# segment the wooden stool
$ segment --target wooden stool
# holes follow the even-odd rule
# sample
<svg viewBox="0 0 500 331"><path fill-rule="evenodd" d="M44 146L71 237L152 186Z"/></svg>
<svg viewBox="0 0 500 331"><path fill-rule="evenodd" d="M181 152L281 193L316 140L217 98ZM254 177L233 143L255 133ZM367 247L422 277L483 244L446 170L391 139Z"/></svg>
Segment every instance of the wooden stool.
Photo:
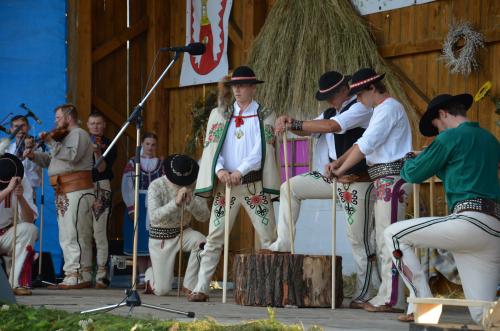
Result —
<svg viewBox="0 0 500 331"><path fill-rule="evenodd" d="M491 308L495 306L496 302L483 301L477 300L449 299L443 298L408 298L407 303L413 303L415 307L414 315L415 323L422 324L429 324L433 325L438 324L442 311L442 306L444 305L468 307L483 307L483 318L482 322L483 326Z"/></svg>
<svg viewBox="0 0 500 331"><path fill-rule="evenodd" d="M241 305L282 307L286 306L307 307L331 307L331 256L318 256L281 253L279 254L243 254L235 255L234 262L234 290L235 302ZM342 257L336 256L336 298L335 303L336 307L340 307L343 300L342 265Z"/></svg>

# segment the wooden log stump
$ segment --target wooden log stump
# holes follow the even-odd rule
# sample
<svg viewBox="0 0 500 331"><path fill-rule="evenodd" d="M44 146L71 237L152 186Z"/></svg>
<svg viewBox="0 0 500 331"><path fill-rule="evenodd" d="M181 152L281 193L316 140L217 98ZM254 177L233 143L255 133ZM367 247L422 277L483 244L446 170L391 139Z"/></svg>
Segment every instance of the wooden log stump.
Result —
<svg viewBox="0 0 500 331"><path fill-rule="evenodd" d="M331 256L294 255L287 254L241 254L235 255L234 264L234 290L235 302L241 305L282 307L286 306L309 307L331 307ZM336 256L336 307L340 307L343 300L342 257Z"/></svg>

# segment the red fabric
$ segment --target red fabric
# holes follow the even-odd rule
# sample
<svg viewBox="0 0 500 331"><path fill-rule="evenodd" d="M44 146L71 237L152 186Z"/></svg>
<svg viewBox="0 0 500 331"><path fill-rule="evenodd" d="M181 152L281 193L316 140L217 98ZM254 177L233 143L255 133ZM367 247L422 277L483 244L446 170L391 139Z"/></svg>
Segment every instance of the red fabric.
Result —
<svg viewBox="0 0 500 331"><path fill-rule="evenodd" d="M32 282L32 268L34 255L34 251L31 245L26 246L27 254L23 264L19 278L19 286L24 287L31 288Z"/></svg>

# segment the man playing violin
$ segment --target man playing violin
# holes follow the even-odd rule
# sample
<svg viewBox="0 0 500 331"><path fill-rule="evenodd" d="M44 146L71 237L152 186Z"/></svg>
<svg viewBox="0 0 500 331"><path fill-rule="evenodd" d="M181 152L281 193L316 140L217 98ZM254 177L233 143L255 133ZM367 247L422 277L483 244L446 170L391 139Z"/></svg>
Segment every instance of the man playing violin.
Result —
<svg viewBox="0 0 500 331"><path fill-rule="evenodd" d="M77 110L75 106L70 104L64 104L55 108L55 118L56 128L50 132L43 132L39 135L46 143L51 153L40 152L29 150L24 151L24 156L32 160L41 167L48 167L48 174L56 195L56 206L58 214L59 238L64 258L64 264L63 268L65 275L64 280L54 288L65 289L77 289L91 287L92 257L92 207L95 201L92 177L93 151L92 142L88 133L79 127Z"/></svg>
<svg viewBox="0 0 500 331"><path fill-rule="evenodd" d="M6 151L6 152L17 156L23 163L25 176L31 185L33 191L41 185L42 168L35 163L27 158L23 158L23 151L34 142L34 139L29 135L30 127L27 117L19 114L11 118L11 132L14 132L17 128L21 128L15 136L15 141L12 141ZM34 200L36 196L34 192L33 193Z"/></svg>
<svg viewBox="0 0 500 331"><path fill-rule="evenodd" d="M114 146L102 161L97 168L93 168L92 174L96 199L92 209L93 213L93 234L96 246L96 258L97 268L95 288L106 288L109 282L106 276L106 266L108 254L107 224L111 210L112 198L111 186L110 182L113 178L112 167L116 159L117 155L116 147ZM103 114L97 111L93 111L88 118L87 125L93 145L94 152L93 161L94 165L102 156L111 141L103 135L106 127L106 122Z"/></svg>

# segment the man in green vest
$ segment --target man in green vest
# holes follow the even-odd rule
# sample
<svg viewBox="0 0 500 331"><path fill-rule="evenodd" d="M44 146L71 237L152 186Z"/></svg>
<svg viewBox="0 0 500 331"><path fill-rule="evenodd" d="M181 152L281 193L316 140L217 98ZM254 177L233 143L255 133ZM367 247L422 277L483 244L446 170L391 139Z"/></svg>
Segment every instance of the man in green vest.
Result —
<svg viewBox="0 0 500 331"><path fill-rule="evenodd" d="M500 280L500 189L498 179L498 167L500 160L500 145L497 139L486 130L479 127L478 123L468 121L466 113L472 104L472 95L464 94L453 96L445 94L435 97L430 103L420 122L420 132L425 136L437 136L431 144L415 158L406 161L400 173L403 179L411 183L419 183L436 174L443 182L450 215L443 217L424 217L395 223L388 227L384 233L387 247L392 251L393 260L413 297L432 297L425 274L414 252L415 247L435 248L448 250L453 254L461 279L465 297L471 300L495 301L496 297L496 290ZM482 317L482 308L470 308L471 317L479 323ZM400 320L413 321L413 305L409 305L406 317L401 315Z"/></svg>

